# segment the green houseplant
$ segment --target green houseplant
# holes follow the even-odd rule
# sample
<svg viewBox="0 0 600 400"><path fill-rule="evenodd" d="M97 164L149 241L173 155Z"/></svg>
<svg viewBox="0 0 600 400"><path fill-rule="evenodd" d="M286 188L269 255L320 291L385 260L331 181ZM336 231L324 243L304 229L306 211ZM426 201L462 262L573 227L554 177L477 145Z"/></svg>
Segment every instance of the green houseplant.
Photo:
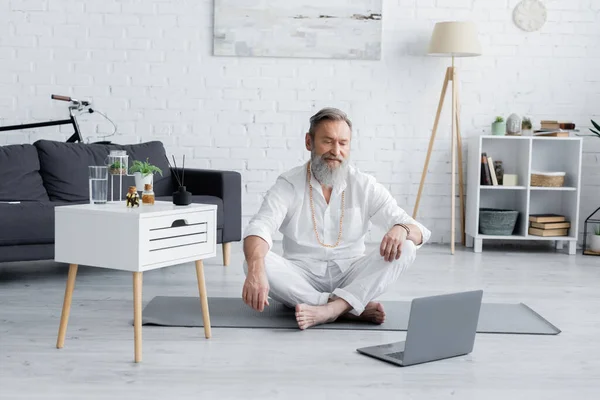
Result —
<svg viewBox="0 0 600 400"><path fill-rule="evenodd" d="M594 121L592 119L591 121L592 125L597 129L595 130L590 128L590 131L600 138L600 125Z"/></svg>
<svg viewBox="0 0 600 400"><path fill-rule="evenodd" d="M590 249L595 252L600 252L600 224L596 225L591 237L590 244Z"/></svg>
<svg viewBox="0 0 600 400"><path fill-rule="evenodd" d="M527 117L523 117L522 124L521 122L522 135L525 136L531 136L533 132L532 129L532 124L531 119Z"/></svg>
<svg viewBox="0 0 600 400"><path fill-rule="evenodd" d="M506 122L505 122L503 117L501 116L497 116L495 120L492 124L492 134L495 135L505 135L506 133Z"/></svg>
<svg viewBox="0 0 600 400"><path fill-rule="evenodd" d="M153 185L153 177L155 173L159 173L162 177L163 172L160 168L154 165L149 163L149 159L147 157L146 161L134 160L129 170L130 173L133 173L137 190L140 191L144 190L145 185L149 184Z"/></svg>
<svg viewBox="0 0 600 400"><path fill-rule="evenodd" d="M125 165L119 161L115 161L109 166L109 170L110 174L115 175L125 175L127 174L127 170L126 165Z"/></svg>

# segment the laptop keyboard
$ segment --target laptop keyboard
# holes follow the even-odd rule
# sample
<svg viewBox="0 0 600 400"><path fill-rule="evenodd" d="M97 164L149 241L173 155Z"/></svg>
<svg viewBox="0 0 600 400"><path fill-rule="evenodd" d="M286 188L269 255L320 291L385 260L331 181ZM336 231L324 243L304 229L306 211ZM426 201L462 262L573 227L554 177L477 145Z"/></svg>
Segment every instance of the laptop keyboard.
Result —
<svg viewBox="0 0 600 400"><path fill-rule="evenodd" d="M386 354L386 356L400 360L402 360L403 356L403 352L397 352L393 353L390 353Z"/></svg>

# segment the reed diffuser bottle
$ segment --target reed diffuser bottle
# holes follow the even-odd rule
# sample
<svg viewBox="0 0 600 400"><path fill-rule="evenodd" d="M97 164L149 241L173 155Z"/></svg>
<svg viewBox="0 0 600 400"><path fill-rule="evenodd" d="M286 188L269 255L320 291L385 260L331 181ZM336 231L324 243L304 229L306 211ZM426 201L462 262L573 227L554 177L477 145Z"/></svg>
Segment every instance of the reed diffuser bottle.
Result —
<svg viewBox="0 0 600 400"><path fill-rule="evenodd" d="M167 160L179 185L177 192L173 192L172 201L174 205L183 206L188 205L192 203L192 193L186 190L186 186L184 185L185 169L185 156L184 154L183 159L182 174L180 179L176 163L174 156L173 155L173 160L175 168L172 168L167 157Z"/></svg>

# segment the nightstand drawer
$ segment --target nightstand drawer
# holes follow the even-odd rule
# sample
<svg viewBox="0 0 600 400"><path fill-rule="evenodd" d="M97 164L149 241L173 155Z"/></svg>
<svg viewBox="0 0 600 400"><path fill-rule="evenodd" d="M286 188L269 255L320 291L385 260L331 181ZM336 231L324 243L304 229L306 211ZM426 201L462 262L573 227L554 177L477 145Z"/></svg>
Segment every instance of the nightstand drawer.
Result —
<svg viewBox="0 0 600 400"><path fill-rule="evenodd" d="M200 259L204 255L209 254L215 251L216 243L214 235L211 230L214 230L215 220L215 213L211 211L201 212L185 213L149 218L142 220L140 226L140 257L142 265L147 266L162 263L166 261L175 261L196 257Z"/></svg>

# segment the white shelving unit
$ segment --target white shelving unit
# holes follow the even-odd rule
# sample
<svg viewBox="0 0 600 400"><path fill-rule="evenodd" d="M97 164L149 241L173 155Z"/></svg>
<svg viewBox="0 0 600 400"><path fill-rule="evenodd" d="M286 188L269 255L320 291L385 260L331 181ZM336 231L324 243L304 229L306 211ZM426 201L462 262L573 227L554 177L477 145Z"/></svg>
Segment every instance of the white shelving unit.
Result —
<svg viewBox="0 0 600 400"><path fill-rule="evenodd" d="M582 139L575 137L490 136L470 137L468 147L467 198L465 228L468 247L474 247L474 252L481 252L483 240L555 240L558 248L562 248L563 243L568 242L570 254L575 254L579 228L579 209L581 184ZM519 214L513 234L509 236L484 235L479 232L479 208L495 208L517 210ZM570 222L569 236L559 237L543 237L528 234L529 215L547 213L565 215ZM489 186L480 184L481 156L483 151L495 161L503 161L504 174L518 174L517 186ZM530 187L531 170L548 171L566 171L564 187Z"/></svg>

